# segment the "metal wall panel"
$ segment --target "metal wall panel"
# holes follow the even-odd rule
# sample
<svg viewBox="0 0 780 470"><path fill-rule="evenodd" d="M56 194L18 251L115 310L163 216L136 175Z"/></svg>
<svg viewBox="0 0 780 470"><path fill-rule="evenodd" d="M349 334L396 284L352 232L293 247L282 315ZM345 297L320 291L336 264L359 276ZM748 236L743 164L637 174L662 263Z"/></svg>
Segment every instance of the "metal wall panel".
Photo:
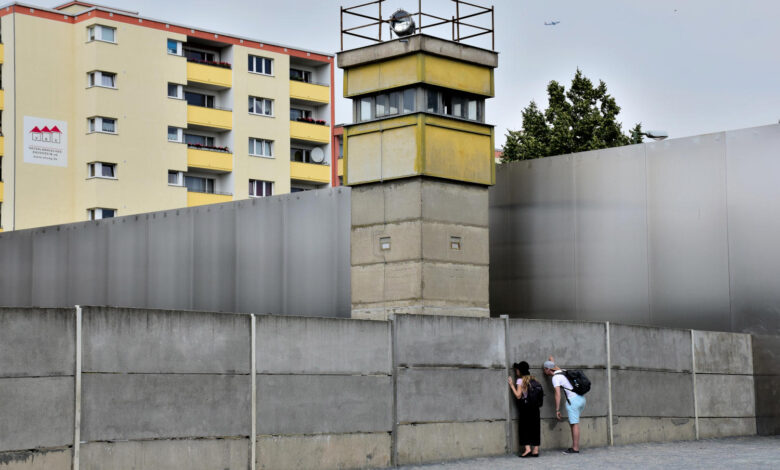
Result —
<svg viewBox="0 0 780 470"><path fill-rule="evenodd" d="M577 319L592 319L597 316L604 320L646 324L649 318L647 291L647 239L645 151L643 146L635 145L613 149L579 153L574 156L575 260Z"/></svg>
<svg viewBox="0 0 780 470"><path fill-rule="evenodd" d="M726 189L725 132L647 144L648 242L652 323L671 327L730 330Z"/></svg>
<svg viewBox="0 0 780 470"><path fill-rule="evenodd" d="M673 327L780 334L780 183L780 124L633 146L498 165L496 186L490 189L490 291L491 315L508 314L517 317L615 321ZM554 282L563 279L576 279L576 303L571 302L571 285ZM559 190L573 180L573 191Z"/></svg>
<svg viewBox="0 0 780 470"><path fill-rule="evenodd" d="M575 313L574 238L574 204L572 159L569 155L550 159L520 162L510 165L501 165L497 175L497 183L490 191L490 302L492 315L507 314L540 318L572 318Z"/></svg>
<svg viewBox="0 0 780 470"><path fill-rule="evenodd" d="M347 187L257 199L5 233L0 233L0 306L39 306L108 305L126 307L244 312L343 317L350 316L349 253L350 211L350 191Z"/></svg>
<svg viewBox="0 0 780 470"><path fill-rule="evenodd" d="M745 331L762 334L780 334L780 125L767 126L728 132L726 136L727 154L728 227L732 320L733 328L737 331Z"/></svg>

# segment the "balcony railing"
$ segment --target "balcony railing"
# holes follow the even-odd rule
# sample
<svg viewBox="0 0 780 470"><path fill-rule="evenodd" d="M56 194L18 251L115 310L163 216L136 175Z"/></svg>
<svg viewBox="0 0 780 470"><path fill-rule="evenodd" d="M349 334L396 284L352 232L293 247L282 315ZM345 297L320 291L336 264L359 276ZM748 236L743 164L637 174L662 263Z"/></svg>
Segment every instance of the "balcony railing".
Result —
<svg viewBox="0 0 780 470"><path fill-rule="evenodd" d="M302 122L319 125L328 126L327 122L324 120L316 120L312 118L308 118L300 117L294 120L298 122Z"/></svg>
<svg viewBox="0 0 780 470"><path fill-rule="evenodd" d="M210 192L206 190L198 189L187 187L187 191L189 192L202 194L206 194L224 196L231 196L234 194L227 192L212 191Z"/></svg>
<svg viewBox="0 0 780 470"><path fill-rule="evenodd" d="M228 62L214 61L210 61L198 59L187 57L187 61L189 62L218 67L222 68L231 69L232 65Z"/></svg>
<svg viewBox="0 0 780 470"><path fill-rule="evenodd" d="M303 78L291 76L290 80L304 83L322 86L329 87L329 84L320 82L310 81L304 80Z"/></svg>

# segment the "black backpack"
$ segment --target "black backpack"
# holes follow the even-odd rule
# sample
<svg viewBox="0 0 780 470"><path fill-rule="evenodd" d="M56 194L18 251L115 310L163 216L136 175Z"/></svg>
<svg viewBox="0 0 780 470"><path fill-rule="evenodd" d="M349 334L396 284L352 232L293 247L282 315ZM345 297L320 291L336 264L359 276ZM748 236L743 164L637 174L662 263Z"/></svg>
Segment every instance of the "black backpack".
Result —
<svg viewBox="0 0 780 470"><path fill-rule="evenodd" d="M563 372L564 376L568 379L572 386L571 390L578 395L584 395L590 390L591 386L591 382L583 372L582 370L564 370Z"/></svg>
<svg viewBox="0 0 780 470"><path fill-rule="evenodd" d="M541 384L535 380L530 380L527 393L527 397L525 400L526 404L530 405L534 405L538 407L542 407L543 405L544 391Z"/></svg>

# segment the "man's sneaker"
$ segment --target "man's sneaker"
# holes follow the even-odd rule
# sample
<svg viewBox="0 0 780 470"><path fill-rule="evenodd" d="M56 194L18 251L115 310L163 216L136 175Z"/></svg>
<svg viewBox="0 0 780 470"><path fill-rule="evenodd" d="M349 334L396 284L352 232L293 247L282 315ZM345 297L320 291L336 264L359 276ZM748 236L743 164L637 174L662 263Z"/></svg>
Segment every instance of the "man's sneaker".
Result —
<svg viewBox="0 0 780 470"><path fill-rule="evenodd" d="M577 454L580 452L577 450L572 449L574 448L568 448L567 450L563 451L563 454Z"/></svg>

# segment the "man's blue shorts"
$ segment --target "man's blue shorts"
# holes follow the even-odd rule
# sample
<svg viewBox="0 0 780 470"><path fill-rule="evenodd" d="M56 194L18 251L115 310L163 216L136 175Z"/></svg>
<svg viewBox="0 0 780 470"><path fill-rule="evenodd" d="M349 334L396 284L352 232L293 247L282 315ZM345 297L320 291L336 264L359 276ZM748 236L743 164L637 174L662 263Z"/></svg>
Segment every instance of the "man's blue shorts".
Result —
<svg viewBox="0 0 780 470"><path fill-rule="evenodd" d="M575 395L569 399L566 404L566 408L568 416L568 420L570 424L578 424L580 419L580 415L584 408L586 404L586 400L584 396Z"/></svg>

